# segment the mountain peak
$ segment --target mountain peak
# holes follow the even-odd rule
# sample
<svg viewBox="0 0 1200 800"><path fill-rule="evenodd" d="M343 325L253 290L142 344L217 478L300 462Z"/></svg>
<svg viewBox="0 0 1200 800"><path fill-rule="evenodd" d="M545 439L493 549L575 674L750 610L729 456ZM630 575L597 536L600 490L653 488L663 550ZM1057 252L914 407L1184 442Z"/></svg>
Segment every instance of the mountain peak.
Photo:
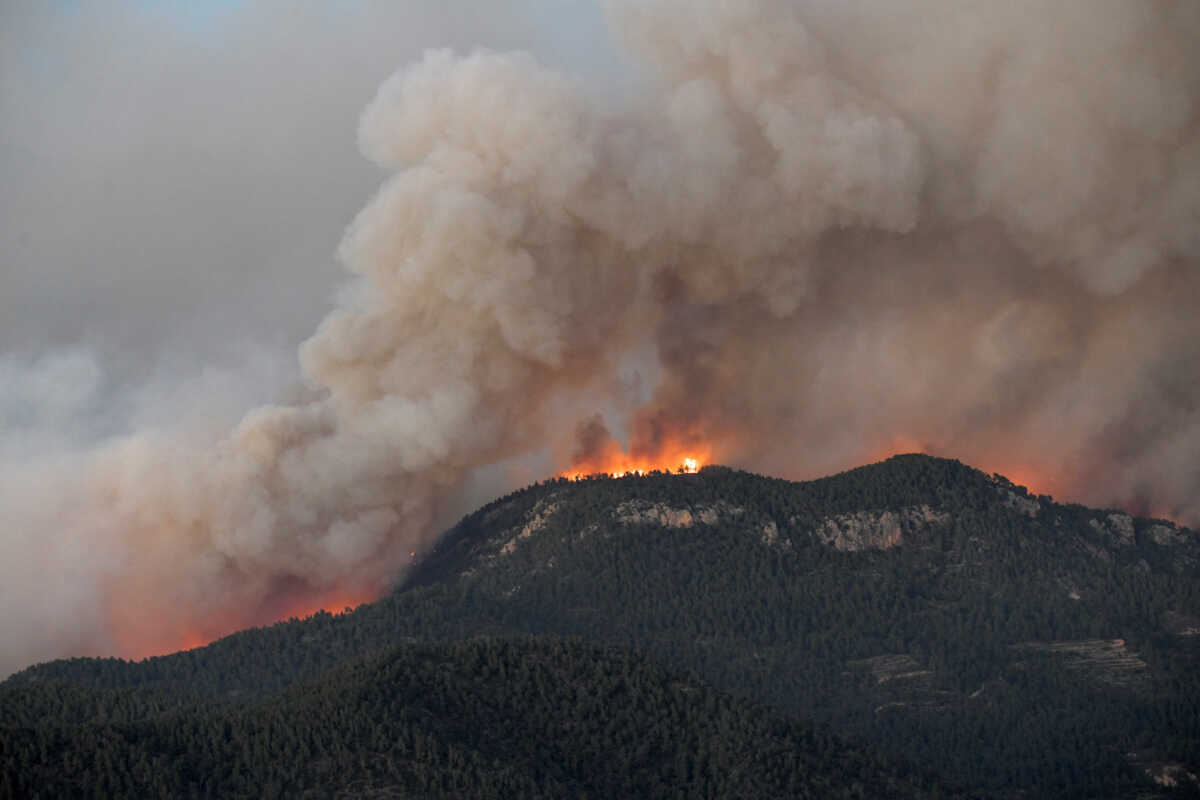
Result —
<svg viewBox="0 0 1200 800"><path fill-rule="evenodd" d="M814 481L792 482L713 465L692 474L661 473L542 482L512 493L461 519L389 597L339 617L327 615L235 635L202 649L139 663L81 660L43 665L9 681L62 680L93 686L189 693L217 700L257 697L317 676L354 655L397 644L529 635L573 637L636 649L651 660L696 673L717 687L771 706L782 713L814 718L982 791L1048 796L1121 794L1144 785L1144 764L1192 764L1178 755L1200 751L1177 706L1200 696L1199 606L1200 544L1190 530L1117 512L1063 504L950 459L910 453ZM1159 744L1126 758L1130 738ZM985 758L969 744L987 740L993 753Z"/></svg>

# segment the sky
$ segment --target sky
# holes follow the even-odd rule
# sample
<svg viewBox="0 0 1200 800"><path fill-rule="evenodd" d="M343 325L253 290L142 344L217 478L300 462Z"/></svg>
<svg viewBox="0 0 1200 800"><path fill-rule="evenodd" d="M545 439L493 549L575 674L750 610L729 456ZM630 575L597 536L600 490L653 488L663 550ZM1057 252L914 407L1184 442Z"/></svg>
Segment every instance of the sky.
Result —
<svg viewBox="0 0 1200 800"><path fill-rule="evenodd" d="M319 322L342 275L333 255L343 230L380 182L380 171L359 155L355 137L357 117L383 78L430 47L530 49L570 72L606 80L620 70L598 7L568 0L504 3L320 2L18 2L4 3L0 73L0 246L4 254L0 301L0 356L13 368L70 356L94 359L104 377L97 398L156 379L175 385L217 370L233 381L249 370L244 390L259 401L295 366L294 348ZM263 357L284 362L264 376ZM128 420L100 423L106 432Z"/></svg>
<svg viewBox="0 0 1200 800"><path fill-rule="evenodd" d="M496 494L546 476L627 464L673 466L685 455L800 480L913 449L958 459L1063 498L1196 524L1200 513L1200 125L1200 7L1191 0L1019 0L1009 4L931 0L451 0L441 3L293 0L8 2L0 10L0 609L0 674L42 658L93 653L145 656L315 608L377 597L449 521Z"/></svg>
<svg viewBox="0 0 1200 800"><path fill-rule="evenodd" d="M312 334L348 277L334 254L348 224L380 185L384 173L358 152L357 119L384 79L431 48L529 50L603 94L633 78L607 33L600 7L580 0L521 0L503 3L254 0L57 2L12 0L0 6L0 336L0 478L10 492L35 490L16 484L15 472L29 478L29 463L72 462L109 440L148 430L223 430L253 408L303 391L297 346ZM4 502L7 552L19 551L22 573L49 548L63 569L51 581L59 592L106 557L100 542L77 541L63 554L30 529L11 502ZM60 466L35 491L68 492ZM501 484L485 480L471 495L481 501ZM34 601L6 594L8 611Z"/></svg>

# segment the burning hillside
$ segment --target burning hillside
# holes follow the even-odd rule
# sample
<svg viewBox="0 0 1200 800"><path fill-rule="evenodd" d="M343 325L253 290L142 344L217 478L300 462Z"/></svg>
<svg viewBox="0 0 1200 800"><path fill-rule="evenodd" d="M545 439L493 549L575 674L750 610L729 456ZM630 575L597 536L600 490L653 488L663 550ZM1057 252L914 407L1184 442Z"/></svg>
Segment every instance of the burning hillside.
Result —
<svg viewBox="0 0 1200 800"><path fill-rule="evenodd" d="M390 175L349 228L338 252L354 281L299 353L307 385L296 402L255 408L228 431L138 430L67 457L27 458L3 466L0 501L13 558L2 575L10 617L3 667L81 651L151 652L178 644L181 631L215 632L381 590L436 533L436 521L473 474L542 455L555 474L618 473L721 461L791 478L812 477L903 449L935 453L1011 474L1067 498L1198 521L1200 266L1200 13L1192 0L1029 0L1013 5L874 2L610 0L611 25L649 74L634 96L604 104L527 53L432 51L386 80L360 118L360 149Z"/></svg>

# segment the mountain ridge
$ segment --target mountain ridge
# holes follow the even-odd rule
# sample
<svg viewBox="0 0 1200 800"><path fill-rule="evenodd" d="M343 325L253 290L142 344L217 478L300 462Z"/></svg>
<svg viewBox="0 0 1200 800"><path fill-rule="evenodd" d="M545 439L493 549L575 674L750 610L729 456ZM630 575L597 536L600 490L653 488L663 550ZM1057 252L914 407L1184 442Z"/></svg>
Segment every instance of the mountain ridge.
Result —
<svg viewBox="0 0 1200 800"><path fill-rule="evenodd" d="M571 636L644 652L657 663L695 671L716 687L798 716L812 718L977 790L1015 796L1112 796L1153 789L1139 764L1148 759L1197 769L1190 755L1200 750L1197 636L1187 633L1200 616L1200 551L1195 532L1167 522L1061 503L955 461L911 454L802 484L712 466L697 473L544 481L488 503L453 527L392 595L343 616L326 615L236 634L201 649L137 663L80 659L39 666L12 677L5 686L61 680L84 686L189 692L216 702L243 702L313 677L351 657L387 645L501 636ZM989 743L989 758L966 746L971 741Z"/></svg>

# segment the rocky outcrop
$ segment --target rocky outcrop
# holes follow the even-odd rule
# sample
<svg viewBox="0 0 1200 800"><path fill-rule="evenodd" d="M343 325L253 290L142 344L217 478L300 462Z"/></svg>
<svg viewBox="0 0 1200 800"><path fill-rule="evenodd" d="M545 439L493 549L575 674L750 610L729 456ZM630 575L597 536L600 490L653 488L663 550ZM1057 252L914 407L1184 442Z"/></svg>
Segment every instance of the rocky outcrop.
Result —
<svg viewBox="0 0 1200 800"><path fill-rule="evenodd" d="M515 551L520 541L527 539L546 527L550 520L560 509L560 504L551 496L539 501L530 512L529 521L499 549L500 555L509 555Z"/></svg>
<svg viewBox="0 0 1200 800"><path fill-rule="evenodd" d="M1172 788L1187 784L1200 785L1200 779L1184 765L1177 762L1153 764L1145 769L1146 774L1158 785L1167 788Z"/></svg>
<svg viewBox="0 0 1200 800"><path fill-rule="evenodd" d="M926 505L903 508L897 511L862 511L834 516L826 519L813 532L813 536L822 543L843 551L858 551L872 549L889 549L897 546L902 542L905 535L948 520L950 515L935 510Z"/></svg>
<svg viewBox="0 0 1200 800"><path fill-rule="evenodd" d="M613 516L616 521L626 524L655 524L671 528L688 528L698 523L708 525L717 524L723 518L741 517L745 513L744 509L724 503L697 506L693 508L675 508L663 503L653 503L641 500L620 503L613 511Z"/></svg>
<svg viewBox="0 0 1200 800"><path fill-rule="evenodd" d="M1089 522L1091 527L1106 537L1109 543L1117 547L1129 547L1135 545L1134 526L1132 517L1127 514L1119 513L1111 513L1103 520L1093 518Z"/></svg>
<svg viewBox="0 0 1200 800"><path fill-rule="evenodd" d="M1006 487L1001 487L1000 490L1002 501L1005 505L1031 518L1036 518L1041 509L1041 503L1036 499L1028 496L1022 495Z"/></svg>
<svg viewBox="0 0 1200 800"><path fill-rule="evenodd" d="M656 524L670 528L691 527L695 522L695 518L690 510L685 508L673 508L664 504L654 504L635 501L619 504L614 511L614 516L617 521L627 524Z"/></svg>
<svg viewBox="0 0 1200 800"><path fill-rule="evenodd" d="M1156 523L1146 529L1146 536L1156 544L1167 547L1183 545L1188 543L1188 539L1182 530L1172 525Z"/></svg>

